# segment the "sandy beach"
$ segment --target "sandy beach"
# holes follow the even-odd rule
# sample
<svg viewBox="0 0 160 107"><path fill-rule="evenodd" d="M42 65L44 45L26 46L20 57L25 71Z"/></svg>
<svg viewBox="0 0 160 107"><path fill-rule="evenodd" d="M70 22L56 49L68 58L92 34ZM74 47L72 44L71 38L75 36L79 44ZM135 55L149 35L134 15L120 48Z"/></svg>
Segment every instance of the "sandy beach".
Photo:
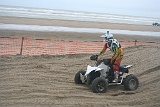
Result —
<svg viewBox="0 0 160 107"><path fill-rule="evenodd" d="M87 28L101 28L126 30L137 31L149 31L158 32L160 31L160 27L150 26L144 25L140 25L122 24L109 23L95 22L90 22L76 21L58 20L40 19L23 18L7 17L0 17L0 23L11 24L19 24L34 25L53 26L61 26L68 27ZM33 38L48 38L60 40L69 40L88 41L102 41L102 38L99 37L103 34L99 33L100 34L92 33L82 33L64 32L47 32L29 31L25 31L7 30L0 30L0 35L1 37L6 36L27 36ZM154 42L158 42L160 41L160 37L146 36L148 37L133 35L123 35L117 34L115 35L114 35L117 40L122 41L132 41L137 40L141 41Z"/></svg>
<svg viewBox="0 0 160 107"><path fill-rule="evenodd" d="M61 20L45 19L35 19L31 18L11 17L0 17L0 23L13 24L20 24L35 25L52 26L60 26L69 27L86 28L99 28L116 29L124 30L139 31L153 31L158 32L160 31L160 27L156 27L151 25L141 25L125 24L110 23L104 22L90 22L82 21L66 20Z"/></svg>
<svg viewBox="0 0 160 107"><path fill-rule="evenodd" d="M124 90L123 86L110 86L108 92L103 94L98 94L92 93L88 86L82 85L76 85L74 82L74 76L79 70L84 69L85 71L87 64L94 65L94 62L89 60L90 54L66 55L55 56L51 55L29 56L18 56L20 55L5 57L0 56L0 105L3 107L56 107L124 107L160 107L160 64L160 47L150 46L136 46L130 47L124 49L125 54L122 63L125 64L130 64L134 66L130 69L130 73L135 74L138 78L140 82L140 85L136 91L130 92ZM147 31L160 32L160 27L139 25L119 24L108 23L94 22L84 22L74 21L58 20L36 19L23 18L7 17L0 17L0 23L13 24L42 25L53 26L80 27L91 28L89 27L127 30L138 31ZM8 30L0 30L0 37L17 36L26 36L32 38L47 38L59 40L65 40L88 41L102 41L101 34L89 33L56 32L43 32ZM120 41L132 41L136 40L140 41L160 43L160 37L143 36L127 35L120 35L116 34L115 38ZM108 57L106 54L102 57Z"/></svg>

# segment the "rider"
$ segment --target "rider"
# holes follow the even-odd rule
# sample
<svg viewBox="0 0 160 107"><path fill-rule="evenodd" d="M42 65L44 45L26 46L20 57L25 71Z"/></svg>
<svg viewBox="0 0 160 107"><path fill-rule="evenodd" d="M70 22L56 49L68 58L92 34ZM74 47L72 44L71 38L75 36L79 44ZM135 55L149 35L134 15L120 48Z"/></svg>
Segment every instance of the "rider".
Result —
<svg viewBox="0 0 160 107"><path fill-rule="evenodd" d="M99 56L105 53L108 47L113 53L114 53L110 61L112 62L110 62L113 66L113 68L115 77L113 81L114 82L118 82L119 71L119 67L122 59L123 58L123 54L124 54L120 44L116 39L115 40L113 34L109 33L109 31L106 31L108 32L100 37L104 37L105 38L104 43L105 41L105 44L103 48L98 55Z"/></svg>

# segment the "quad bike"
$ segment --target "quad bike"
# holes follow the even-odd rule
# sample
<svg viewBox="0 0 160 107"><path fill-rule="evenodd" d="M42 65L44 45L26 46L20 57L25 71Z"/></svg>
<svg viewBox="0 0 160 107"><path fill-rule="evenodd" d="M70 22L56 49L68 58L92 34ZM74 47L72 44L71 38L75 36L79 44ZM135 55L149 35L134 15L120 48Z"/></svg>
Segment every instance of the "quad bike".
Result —
<svg viewBox="0 0 160 107"><path fill-rule="evenodd" d="M113 85L124 85L124 88L129 91L136 90L138 88L139 84L138 78L132 74L130 74L125 77L123 77L124 72L125 73L129 73L129 68L133 66L131 65L120 65L119 70L119 75L118 82L116 83L111 82L113 81L115 76L114 77L113 65L110 64L110 59L99 59L98 61L96 55L93 55L89 58L92 60L96 61L96 66L92 67L89 64L86 71L82 70L76 73L74 80L76 84L85 84L91 86L92 91L95 93L103 93L107 92L108 88L108 86Z"/></svg>

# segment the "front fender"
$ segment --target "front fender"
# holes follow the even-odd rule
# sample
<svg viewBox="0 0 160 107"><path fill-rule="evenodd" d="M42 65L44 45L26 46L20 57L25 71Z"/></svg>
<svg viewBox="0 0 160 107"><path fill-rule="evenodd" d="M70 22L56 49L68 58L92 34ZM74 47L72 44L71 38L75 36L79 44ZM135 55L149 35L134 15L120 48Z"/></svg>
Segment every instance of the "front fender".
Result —
<svg viewBox="0 0 160 107"><path fill-rule="evenodd" d="M86 70L85 76L86 76L92 72L93 71L99 71L103 69L98 67L93 67L89 65L87 67L87 72Z"/></svg>

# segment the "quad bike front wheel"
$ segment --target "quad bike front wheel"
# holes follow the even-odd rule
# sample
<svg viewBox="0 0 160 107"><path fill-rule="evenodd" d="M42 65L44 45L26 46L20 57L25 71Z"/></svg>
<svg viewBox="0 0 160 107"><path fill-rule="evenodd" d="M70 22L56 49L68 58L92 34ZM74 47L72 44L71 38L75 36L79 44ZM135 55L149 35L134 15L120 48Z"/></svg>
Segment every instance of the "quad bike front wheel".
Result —
<svg viewBox="0 0 160 107"><path fill-rule="evenodd" d="M139 83L138 78L132 74L129 75L125 77L127 78L124 79L124 83L122 84L124 84L124 88L129 91L132 91L137 89L139 85Z"/></svg>
<svg viewBox="0 0 160 107"><path fill-rule="evenodd" d="M76 84L83 84L80 78L80 73L83 75L87 72L82 70L78 72L75 74L74 80Z"/></svg>
<svg viewBox="0 0 160 107"><path fill-rule="evenodd" d="M101 77L99 77L95 78L92 82L92 86L91 87L93 92L96 93L105 93L108 89L108 82L105 78Z"/></svg>

